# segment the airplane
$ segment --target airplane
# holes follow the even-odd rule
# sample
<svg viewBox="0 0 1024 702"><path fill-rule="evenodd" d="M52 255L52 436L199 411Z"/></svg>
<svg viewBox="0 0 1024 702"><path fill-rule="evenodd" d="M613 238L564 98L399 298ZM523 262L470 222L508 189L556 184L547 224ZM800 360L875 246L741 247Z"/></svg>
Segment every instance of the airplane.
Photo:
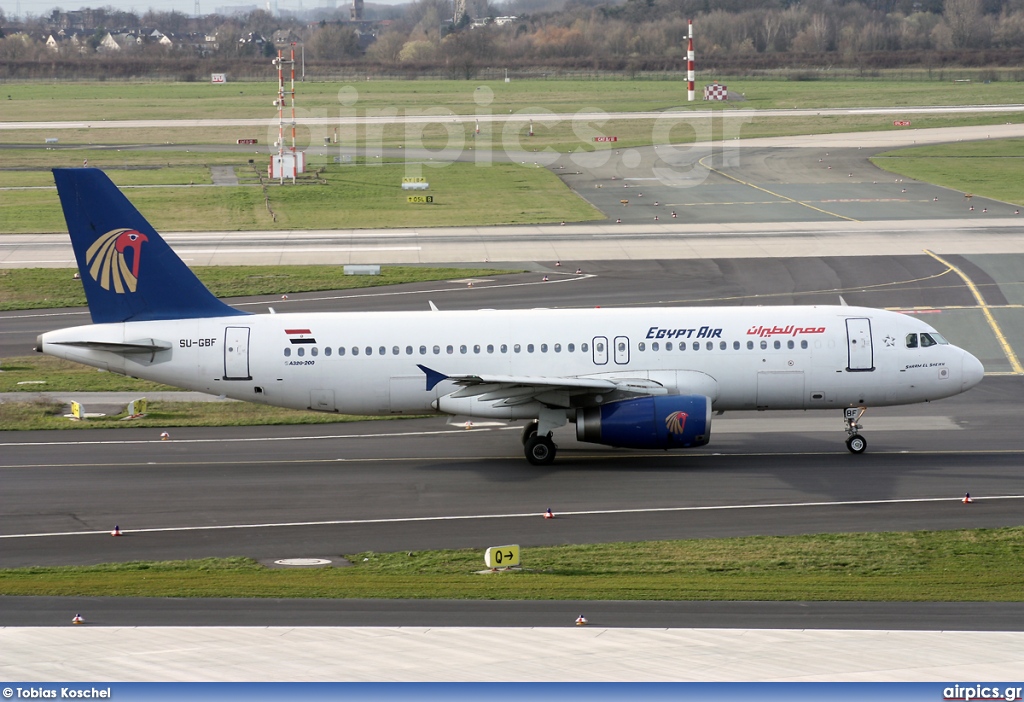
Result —
<svg viewBox="0 0 1024 702"><path fill-rule="evenodd" d="M860 455L868 446L858 423L866 408L926 402L960 394L982 381L982 362L917 318L891 311L853 306L678 307L307 313L251 314L230 307L210 293L154 229L102 171L92 168L57 168L53 173L94 324L46 332L37 339L37 351L124 375L245 401L292 408L365 415L439 414L527 422L522 434L525 457L532 465L549 465L557 454L552 432L572 421L579 441L637 449L683 449L709 443L713 413L737 410L842 410L849 452Z"/></svg>

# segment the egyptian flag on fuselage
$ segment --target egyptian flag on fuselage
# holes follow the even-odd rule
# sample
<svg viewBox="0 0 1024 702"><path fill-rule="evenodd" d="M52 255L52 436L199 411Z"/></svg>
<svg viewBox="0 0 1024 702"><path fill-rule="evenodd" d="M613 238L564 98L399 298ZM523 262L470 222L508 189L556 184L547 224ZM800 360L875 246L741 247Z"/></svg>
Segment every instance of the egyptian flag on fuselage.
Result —
<svg viewBox="0 0 1024 702"><path fill-rule="evenodd" d="M288 336L291 344L315 344L316 341L310 329L286 329L285 332Z"/></svg>

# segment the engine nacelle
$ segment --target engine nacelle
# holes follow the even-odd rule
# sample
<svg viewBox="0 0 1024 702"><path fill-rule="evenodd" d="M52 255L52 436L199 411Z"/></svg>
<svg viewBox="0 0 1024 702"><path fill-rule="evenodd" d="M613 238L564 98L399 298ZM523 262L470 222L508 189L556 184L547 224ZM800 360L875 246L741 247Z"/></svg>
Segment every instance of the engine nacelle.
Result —
<svg viewBox="0 0 1024 702"><path fill-rule="evenodd" d="M578 410L576 416L576 437L582 441L619 447L649 449L689 448L706 445L710 439L711 421L711 399L703 395L640 397L614 402L597 407Z"/></svg>

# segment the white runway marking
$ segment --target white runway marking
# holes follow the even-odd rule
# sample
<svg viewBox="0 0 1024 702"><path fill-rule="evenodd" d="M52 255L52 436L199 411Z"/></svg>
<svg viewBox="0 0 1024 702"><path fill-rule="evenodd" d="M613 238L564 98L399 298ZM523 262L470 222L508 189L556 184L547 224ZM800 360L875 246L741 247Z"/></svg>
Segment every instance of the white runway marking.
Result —
<svg viewBox="0 0 1024 702"><path fill-rule="evenodd" d="M129 534L251 529L261 529L287 527L332 526L429 522L531 518L541 517L541 512L436 516L430 517L406 517L298 522L268 523L149 528L123 530L122 534ZM557 517L666 513L703 512L754 509L776 509L811 507L868 506L931 503L958 503L962 498L940 497L925 498L806 502L703 506L594 510L558 512ZM0 539L33 538L94 535L110 535L110 530L83 531L15 534L0 535ZM973 497L974 502L1024 499L1024 495Z"/></svg>

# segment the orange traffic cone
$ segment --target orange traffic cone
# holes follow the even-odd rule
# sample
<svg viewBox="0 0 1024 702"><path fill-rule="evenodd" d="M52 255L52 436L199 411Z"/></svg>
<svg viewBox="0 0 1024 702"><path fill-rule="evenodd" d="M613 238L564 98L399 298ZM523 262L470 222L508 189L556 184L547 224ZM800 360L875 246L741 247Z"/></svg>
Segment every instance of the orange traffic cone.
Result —
<svg viewBox="0 0 1024 702"><path fill-rule="evenodd" d="M544 516L543 514L544 519L553 519L554 515L551 509L549 507L544 514Z"/></svg>
<svg viewBox="0 0 1024 702"><path fill-rule="evenodd" d="M115 525L115 526L112 532L111 531L111 536L113 536L118 537L122 535L122 533L118 525Z"/></svg>
<svg viewBox="0 0 1024 702"><path fill-rule="evenodd" d="M962 501L963 504L969 504L973 503L973 499L971 498L969 493L966 493Z"/></svg>
<svg viewBox="0 0 1024 702"><path fill-rule="evenodd" d="M169 433L165 431L160 434L160 439L163 441L169 440Z"/></svg>
<svg viewBox="0 0 1024 702"><path fill-rule="evenodd" d="M72 620L72 624L78 625L84 623L84 619L80 616L82 615L76 613Z"/></svg>
<svg viewBox="0 0 1024 702"><path fill-rule="evenodd" d="M588 620L581 614L575 621L576 625L579 626L583 626L587 624Z"/></svg>

